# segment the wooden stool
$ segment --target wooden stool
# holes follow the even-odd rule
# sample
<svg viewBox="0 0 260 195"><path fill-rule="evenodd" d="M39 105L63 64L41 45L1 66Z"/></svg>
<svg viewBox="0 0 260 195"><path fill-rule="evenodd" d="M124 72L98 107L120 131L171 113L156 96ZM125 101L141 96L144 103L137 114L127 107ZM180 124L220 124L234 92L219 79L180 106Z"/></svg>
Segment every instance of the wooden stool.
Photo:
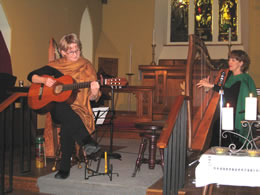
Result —
<svg viewBox="0 0 260 195"><path fill-rule="evenodd" d="M139 147L139 151L135 166L134 172L132 176L133 177L135 177L137 171L140 171L141 164L146 163L148 163L149 167L149 169L154 169L156 163L162 166L162 169L164 166L163 149L160 149L160 160L157 160L156 157L157 141L160 135L160 132L163 128L163 123L157 122L146 122L144 123L136 123L135 126L137 128L144 131L146 131L139 134L142 139ZM146 149L147 143L148 140L149 142L149 155L148 159L144 157L144 153Z"/></svg>

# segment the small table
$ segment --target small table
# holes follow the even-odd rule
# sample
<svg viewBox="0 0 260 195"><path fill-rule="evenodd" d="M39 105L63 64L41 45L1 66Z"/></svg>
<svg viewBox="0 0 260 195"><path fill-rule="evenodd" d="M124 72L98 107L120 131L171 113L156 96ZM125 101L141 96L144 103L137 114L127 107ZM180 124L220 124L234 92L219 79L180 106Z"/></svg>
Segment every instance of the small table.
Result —
<svg viewBox="0 0 260 195"><path fill-rule="evenodd" d="M196 168L195 172L196 182L196 187L200 187L205 186L203 190L207 189L208 185L216 183L221 185L242 186L256 187L260 187L260 156L248 156L246 152L242 152L238 154L232 154L228 152L223 154L217 154L214 152L214 148L210 148L207 152L203 154L199 160L199 164Z"/></svg>

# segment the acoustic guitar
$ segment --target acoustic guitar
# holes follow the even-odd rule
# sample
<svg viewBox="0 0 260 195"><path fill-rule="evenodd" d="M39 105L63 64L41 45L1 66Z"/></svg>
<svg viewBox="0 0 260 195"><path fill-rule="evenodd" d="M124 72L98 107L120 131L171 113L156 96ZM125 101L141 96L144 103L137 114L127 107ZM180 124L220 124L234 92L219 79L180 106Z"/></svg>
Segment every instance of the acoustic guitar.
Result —
<svg viewBox="0 0 260 195"><path fill-rule="evenodd" d="M47 75L42 75L45 77L49 77L55 80L57 80L56 81L52 87L48 87L44 84L32 83L29 89L28 96L28 104L30 108L39 112L40 113L44 113L48 111L51 107L53 102L66 102L70 104L73 103L77 95L78 89L83 88L89 88L90 86L91 81L89 82L84 82L76 83L72 77L68 75L63 76L58 78L57 79ZM126 85L128 81L124 78L112 78L110 79L101 79L99 82L101 86L103 85L107 85L115 88L119 88Z"/></svg>

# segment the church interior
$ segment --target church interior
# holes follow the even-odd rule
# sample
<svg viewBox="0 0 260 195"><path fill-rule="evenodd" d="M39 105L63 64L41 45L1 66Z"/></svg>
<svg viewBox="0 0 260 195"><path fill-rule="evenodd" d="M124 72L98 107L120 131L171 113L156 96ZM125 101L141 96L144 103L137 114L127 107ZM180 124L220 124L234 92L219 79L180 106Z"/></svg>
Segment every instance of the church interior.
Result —
<svg viewBox="0 0 260 195"><path fill-rule="evenodd" d="M104 194L144 194L148 195L171 194L181 195L212 194L260 194L259 171L256 164L260 161L260 118L259 112L260 88L260 71L258 67L260 26L257 18L260 14L260 1L256 0L245 1L239 0L133 0L129 1L117 0L33 0L0 0L0 76L0 140L0 194ZM90 160L83 159L77 146L73 160L73 169L69 179L56 182L53 177L59 157L59 127L50 122L50 115L35 112L30 106L28 91L31 85L27 78L28 73L43 66L56 59L58 55L57 44L62 36L73 32L78 35L82 44L81 54L93 64L98 76L115 83L102 85L100 89L102 93L100 100L92 105L96 120L95 140L100 140L102 148L105 152ZM240 151L232 148L230 153L223 147L211 148L210 143L217 118L222 116L222 94L206 88L198 89L195 85L202 79L209 78L211 82L221 86L227 77L229 55L232 50L244 50L250 58L250 66L248 73L255 82L256 91L255 118L243 121L249 130L246 139L247 148ZM214 167L222 166L223 161L235 162L239 164L252 164L252 167L245 167L246 171L244 180L235 179L237 173L226 172L226 179L219 173L220 184L207 174L216 175L208 166L206 171L197 165L210 164ZM38 146L43 147L44 167L37 165L36 150ZM104 167L104 172L94 171L89 167L96 165ZM85 169L85 178L79 178L77 174L82 175ZM98 115L105 112L104 119Z"/></svg>

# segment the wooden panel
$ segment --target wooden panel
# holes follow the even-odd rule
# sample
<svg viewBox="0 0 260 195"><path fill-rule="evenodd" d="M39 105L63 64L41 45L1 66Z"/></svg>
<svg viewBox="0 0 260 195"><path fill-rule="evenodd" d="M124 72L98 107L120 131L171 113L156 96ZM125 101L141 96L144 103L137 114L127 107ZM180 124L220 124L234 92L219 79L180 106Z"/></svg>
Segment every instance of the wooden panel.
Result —
<svg viewBox="0 0 260 195"><path fill-rule="evenodd" d="M168 65L181 65L185 66L186 64L186 60L182 59L178 60L174 59L160 59L159 61L159 65L163 65L161 66Z"/></svg>
<svg viewBox="0 0 260 195"><path fill-rule="evenodd" d="M128 86L124 88L115 89L115 92L118 93L133 93L135 96L137 101L136 110L136 121L152 121L152 109L153 95L153 91L154 87L148 86Z"/></svg>
<svg viewBox="0 0 260 195"><path fill-rule="evenodd" d="M178 63L174 59L172 63L177 65L160 65L156 66L146 65L140 65L139 68L142 74L142 85L147 86L154 86L155 90L153 104L153 113L156 114L163 115L167 113L167 108L169 108L172 103L175 96L183 94L185 87L184 80L185 82L185 71L186 69L184 64L185 60L178 60Z"/></svg>
<svg viewBox="0 0 260 195"><path fill-rule="evenodd" d="M153 109L152 104L153 106L153 100L154 94L153 96L154 91L154 87L152 86L126 86L128 87L120 88L116 88L114 89L114 93L132 93L136 99L136 109L134 114L133 114L128 111L129 116L129 120L130 118L136 120L134 121L145 122L152 121L152 117ZM106 86L103 86L102 88L102 92L104 92L108 94L111 92L111 88Z"/></svg>
<svg viewBox="0 0 260 195"><path fill-rule="evenodd" d="M100 57L98 60L98 73L104 74L102 73L104 73L109 75L113 77L118 77L118 59L116 58L104 58Z"/></svg>
<svg viewBox="0 0 260 195"><path fill-rule="evenodd" d="M167 71L159 70L157 71L155 71L155 83L156 81L155 90L155 95L156 93L155 99L154 101L158 104L163 104L165 103L167 98L166 99L167 93Z"/></svg>

